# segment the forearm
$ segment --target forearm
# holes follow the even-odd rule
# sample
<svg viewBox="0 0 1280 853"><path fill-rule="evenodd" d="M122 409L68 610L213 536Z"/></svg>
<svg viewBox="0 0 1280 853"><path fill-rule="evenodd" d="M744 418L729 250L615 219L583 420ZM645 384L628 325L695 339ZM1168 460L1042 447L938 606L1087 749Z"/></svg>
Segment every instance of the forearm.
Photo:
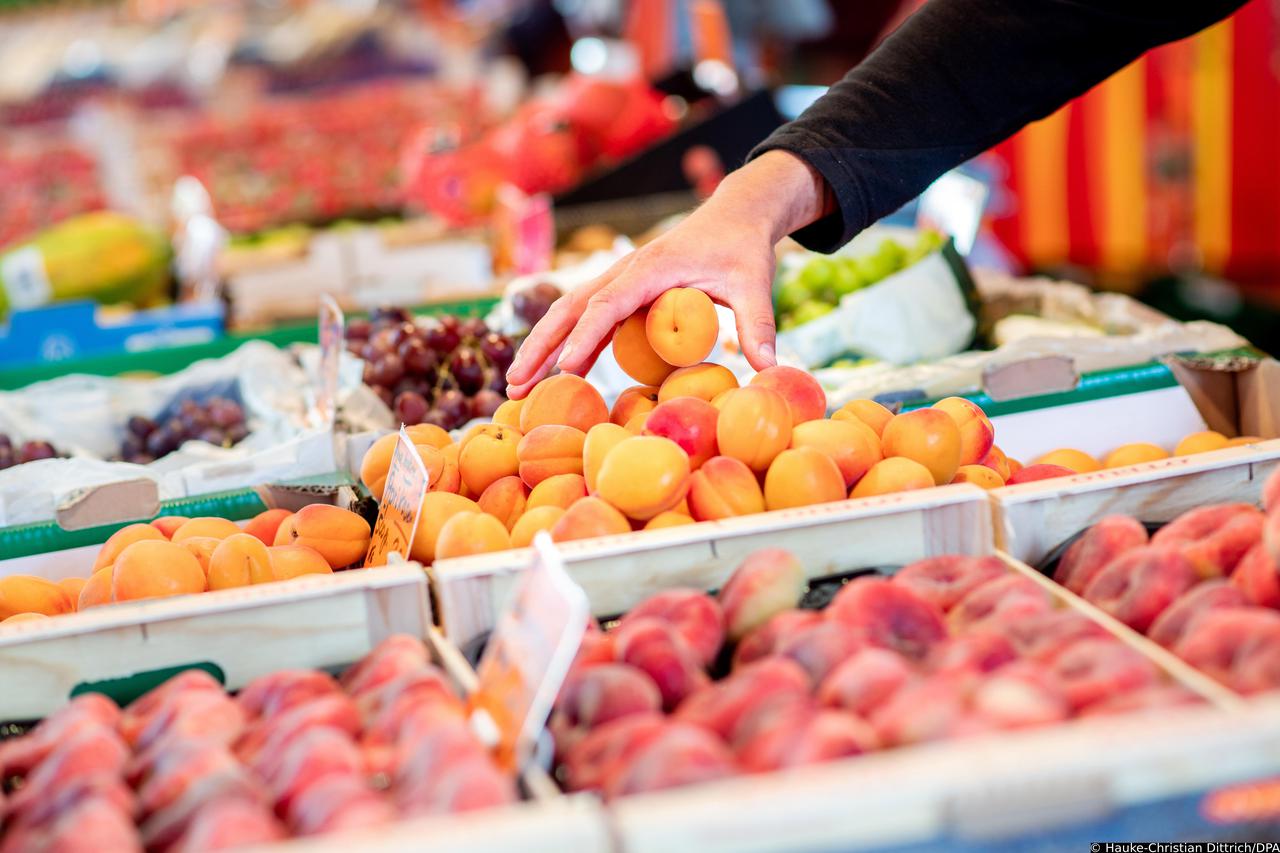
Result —
<svg viewBox="0 0 1280 853"><path fill-rule="evenodd" d="M750 228L773 245L787 235L836 210L834 198L826 181L820 173L803 158L782 150L767 151L727 176L709 199L695 212L695 216L727 224L736 228Z"/></svg>

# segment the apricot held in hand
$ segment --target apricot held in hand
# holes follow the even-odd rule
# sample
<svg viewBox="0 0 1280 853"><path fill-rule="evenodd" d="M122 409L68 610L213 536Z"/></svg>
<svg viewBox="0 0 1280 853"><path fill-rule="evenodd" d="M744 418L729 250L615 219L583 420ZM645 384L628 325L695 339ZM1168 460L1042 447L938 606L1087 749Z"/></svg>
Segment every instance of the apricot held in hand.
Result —
<svg viewBox="0 0 1280 853"><path fill-rule="evenodd" d="M719 321L713 304L706 294L694 288L672 288L661 294L648 310L645 322L646 336L653 351L664 361L676 367L688 367L702 362L712 351L719 333Z"/></svg>

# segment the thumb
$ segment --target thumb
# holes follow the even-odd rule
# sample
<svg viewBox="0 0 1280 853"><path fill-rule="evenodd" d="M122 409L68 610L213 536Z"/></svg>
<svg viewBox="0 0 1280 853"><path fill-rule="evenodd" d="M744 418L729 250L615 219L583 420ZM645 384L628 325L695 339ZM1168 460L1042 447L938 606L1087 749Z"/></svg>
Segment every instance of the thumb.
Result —
<svg viewBox="0 0 1280 853"><path fill-rule="evenodd" d="M758 371L776 365L775 343L776 339L775 324L770 289L757 286L735 288L735 294L729 305L734 313L742 352L752 367Z"/></svg>

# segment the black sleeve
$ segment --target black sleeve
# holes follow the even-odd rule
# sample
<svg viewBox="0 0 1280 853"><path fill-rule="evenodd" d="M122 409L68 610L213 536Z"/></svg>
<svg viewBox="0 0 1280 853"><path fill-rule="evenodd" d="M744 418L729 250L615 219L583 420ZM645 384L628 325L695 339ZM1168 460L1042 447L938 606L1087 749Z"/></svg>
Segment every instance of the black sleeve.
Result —
<svg viewBox="0 0 1280 853"><path fill-rule="evenodd" d="M803 158L826 179L839 210L792 235L803 244L818 251L833 251L870 224L913 198L939 175L1006 138L1026 124L1047 115L1154 46L1190 35L1237 10L1245 0L1201 0L1192 3L1163 0L929 0L861 63L793 122L781 127L752 151L750 158L772 149L786 150Z"/></svg>

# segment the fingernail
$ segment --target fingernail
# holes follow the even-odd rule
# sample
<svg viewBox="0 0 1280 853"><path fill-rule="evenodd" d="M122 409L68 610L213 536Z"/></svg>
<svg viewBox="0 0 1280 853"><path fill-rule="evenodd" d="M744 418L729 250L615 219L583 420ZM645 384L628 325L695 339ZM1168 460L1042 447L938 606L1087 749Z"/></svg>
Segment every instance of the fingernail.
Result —
<svg viewBox="0 0 1280 853"><path fill-rule="evenodd" d="M514 372L517 371L521 364L524 356L523 350L517 350L512 362L509 366L507 373L509 375Z"/></svg>
<svg viewBox="0 0 1280 853"><path fill-rule="evenodd" d="M759 346L759 353L762 359L772 363L776 363L775 351L774 344L766 343Z"/></svg>
<svg viewBox="0 0 1280 853"><path fill-rule="evenodd" d="M566 345L562 351L557 363L557 367L563 368L563 365L571 358L574 348L572 345Z"/></svg>

